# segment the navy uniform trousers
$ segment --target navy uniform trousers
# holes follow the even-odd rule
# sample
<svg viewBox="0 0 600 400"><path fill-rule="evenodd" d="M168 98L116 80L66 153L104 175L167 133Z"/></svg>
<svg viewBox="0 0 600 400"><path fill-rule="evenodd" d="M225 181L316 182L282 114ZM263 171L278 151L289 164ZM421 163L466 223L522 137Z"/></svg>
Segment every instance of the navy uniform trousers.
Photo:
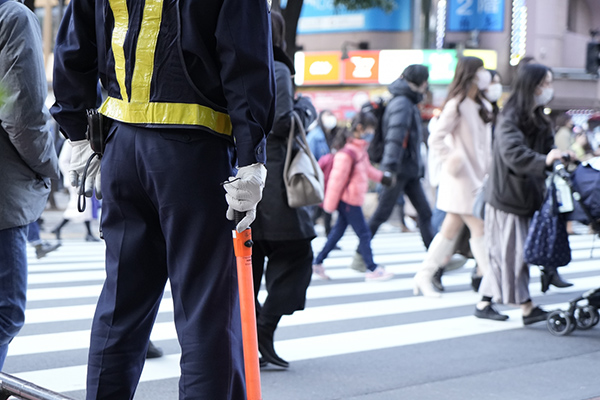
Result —
<svg viewBox="0 0 600 400"><path fill-rule="evenodd" d="M106 247L106 280L99 298L92 326L87 382L87 399L132 399L144 364L149 339L167 279L170 280L176 329L182 352L180 366L179 399L245 400L245 390L237 278L231 231L235 225L225 218L227 206L221 182L231 175L233 147L229 142L201 130L167 129L151 129L114 122L111 129L102 163L102 226Z"/></svg>

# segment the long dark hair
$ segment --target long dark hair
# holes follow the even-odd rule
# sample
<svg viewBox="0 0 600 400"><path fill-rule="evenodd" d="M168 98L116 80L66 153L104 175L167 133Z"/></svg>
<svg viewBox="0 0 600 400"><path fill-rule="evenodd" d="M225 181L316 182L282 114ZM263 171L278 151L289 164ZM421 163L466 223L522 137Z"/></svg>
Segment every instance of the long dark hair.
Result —
<svg viewBox="0 0 600 400"><path fill-rule="evenodd" d="M272 39L273 45L280 48L285 51L286 50L285 33L285 21L281 13L280 13L272 9L271 13Z"/></svg>
<svg viewBox="0 0 600 400"><path fill-rule="evenodd" d="M353 134L357 128L359 124L364 128L369 127L377 127L378 121L376 116L372 112L368 111L363 111L361 110L356 113L351 122L350 130Z"/></svg>
<svg viewBox="0 0 600 400"><path fill-rule="evenodd" d="M493 101L495 102L490 102L492 106L492 123L495 127L497 121L497 117L500 111L500 109L498 105L498 101ZM497 75L501 81L502 78L498 71L489 69L487 70L491 73L492 79L492 80L490 84L493 84L493 80Z"/></svg>
<svg viewBox="0 0 600 400"><path fill-rule="evenodd" d="M519 68L517 77L515 81L513 90L503 110L503 115L513 114L519 126L526 134L534 133L540 129L545 130L551 127L551 120L544 114L543 107L537 105L535 101L535 92L537 88L544 80L549 72L551 72L550 68L540 64L528 64Z"/></svg>
<svg viewBox="0 0 600 400"><path fill-rule="evenodd" d="M448 91L448 95L444 104L444 107L449 99L458 98L457 110L458 112L458 107L466 98L471 88L475 83L473 82L477 72L484 64L480 58L467 56L459 59L453 80L450 85ZM481 119L486 123L490 122L493 119L488 110L484 105L483 100L483 94L478 90L475 101L480 107L479 114Z"/></svg>
<svg viewBox="0 0 600 400"><path fill-rule="evenodd" d="M367 127L377 127L378 122L377 118L373 112L367 111L361 111L363 110L357 112L349 123L340 134L344 139L344 143L354 138L354 134L359 124L362 125L363 129Z"/></svg>

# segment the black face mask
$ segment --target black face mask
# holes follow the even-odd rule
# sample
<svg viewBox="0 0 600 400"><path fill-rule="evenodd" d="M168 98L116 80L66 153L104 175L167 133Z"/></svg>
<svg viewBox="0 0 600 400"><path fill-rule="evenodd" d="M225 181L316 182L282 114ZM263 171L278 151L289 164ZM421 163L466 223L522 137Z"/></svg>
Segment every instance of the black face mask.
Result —
<svg viewBox="0 0 600 400"><path fill-rule="evenodd" d="M420 85L407 81L409 89L413 92L415 97L416 103L421 103L419 102L423 101L424 95L425 94L423 94L414 88L415 87L419 87Z"/></svg>

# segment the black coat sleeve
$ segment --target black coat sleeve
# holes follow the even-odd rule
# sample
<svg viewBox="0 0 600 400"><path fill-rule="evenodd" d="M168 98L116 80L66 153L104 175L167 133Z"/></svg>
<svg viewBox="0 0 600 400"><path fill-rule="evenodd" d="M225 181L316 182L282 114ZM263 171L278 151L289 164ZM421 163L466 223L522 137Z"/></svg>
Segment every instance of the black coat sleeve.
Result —
<svg viewBox="0 0 600 400"><path fill-rule="evenodd" d="M91 0L72 0L68 5L58 31L54 55L54 64L53 87L56 101L50 110L52 114L61 127L61 131L69 138L74 141L85 139L87 127L86 109L96 108L100 105L101 97L98 70L98 57L96 40L95 1Z"/></svg>
<svg viewBox="0 0 600 400"><path fill-rule="evenodd" d="M235 139L239 167L254 163L266 161L266 137L272 127L275 110L275 83L273 71L273 57L270 14L266 0L224 0L220 12L215 35L217 39L217 49L221 66L220 74Z"/></svg>
<svg viewBox="0 0 600 400"><path fill-rule="evenodd" d="M272 133L270 134L275 137L286 138L288 137L291 121L291 116L294 106L292 80L290 71L286 65L280 62L275 62L276 97L275 106L275 115Z"/></svg>
<svg viewBox="0 0 600 400"><path fill-rule="evenodd" d="M403 143L407 134L410 134L410 130L412 118L412 104L406 97L395 97L390 102L385 111L383 131L384 135L384 151L380 169L387 171L392 171L397 172L402 163L404 156L405 149Z"/></svg>
<svg viewBox="0 0 600 400"><path fill-rule="evenodd" d="M274 126L270 135L284 139L288 137L290 128L292 112L294 111L298 114L305 129L316 119L316 111L309 97L301 96L294 100L292 80L291 74L289 68L283 63L279 62L275 62L275 73L277 90L276 101Z"/></svg>
<svg viewBox="0 0 600 400"><path fill-rule="evenodd" d="M541 177L545 176L546 168L546 155L539 152L530 147L524 134L519 128L515 122L509 119L503 119L494 139L498 141L498 148L499 154L503 162L514 174L522 176L534 176ZM543 141L547 143L546 135L544 133Z"/></svg>

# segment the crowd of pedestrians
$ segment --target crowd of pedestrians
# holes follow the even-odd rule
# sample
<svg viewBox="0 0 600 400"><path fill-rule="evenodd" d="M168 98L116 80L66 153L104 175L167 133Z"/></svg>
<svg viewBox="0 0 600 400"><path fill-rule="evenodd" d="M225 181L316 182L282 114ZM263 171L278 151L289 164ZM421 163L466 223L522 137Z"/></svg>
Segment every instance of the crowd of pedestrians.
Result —
<svg viewBox="0 0 600 400"><path fill-rule="evenodd" d="M413 280L414 294L441 298L443 272L449 270L451 257L466 243L477 264L472 283L481 296L473 314L480 319L507 320L494 304L519 305L525 326L546 319L547 312L533 303L529 291L529 265L524 262L523 247L532 215L543 203L546 173L569 152L581 159L593 155L585 135L574 136L567 119L555 139L553 124L543 110L553 97L551 69L532 62L519 68L514 85L501 111L502 83L499 73L487 70L479 57L461 57L440 114L426 133L419 106L428 90L429 72L425 65L409 65L388 88L391 96L380 119L367 110L358 111L347 121L338 120L331 110L317 111L309 98L294 94L294 64L286 54L284 17L268 10L266 1L209 0L201 5L183 0L161 17L170 23L155 27L152 7L142 3L131 5L132 24L126 11L112 1L99 8L90 0L71 0L56 39L53 114L67 140L58 159L47 124L46 91L39 26L33 14L17 1L0 0L0 44L11 42L0 49L0 80L9 96L0 102L0 194L0 370L10 342L23 325L26 291L26 242L35 247L38 259L59 247L40 240L38 220L46 204L51 179L59 179L59 165L71 198L61 223L51 231L59 241L65 224L78 220L86 225L85 241L99 241L90 228L91 214L76 211L78 194L102 198L102 229L106 247L106 279L94 314L88 363L87 399L131 398L139 381L145 357L162 354L149 340L167 279L172 287L175 325L182 350L180 398L243 398L245 391L239 306L231 230L241 232L252 224L254 244L252 258L260 362L286 368L290 365L274 351L274 337L281 317L304 309L311 276L329 280L325 261L350 225L360 241L350 268L363 272L365 281L387 281L395 276L376 262L370 242L405 194L416 210L418 228L427 253ZM308 132L308 143L315 159L334 154L322 205L289 207L283 177L292 113L297 113ZM92 157L86 112L99 107L104 119L105 149L102 158ZM362 209L370 181L381 184L375 213L367 221ZM383 158L374 165L366 152L377 129L382 129ZM314 224L322 216L327 239L322 249L313 254ZM436 200L431 204L422 183L426 173L435 180ZM549 284L566 284L555 269L544 268ZM176 36L185 58L167 43ZM267 298L259 302L258 293L264 278ZM426 135L429 163L421 156ZM110 42L96 41L98 37L118 37ZM237 211L243 219L231 223ZM477 207L483 197L484 214ZM106 92L102 99L99 81Z"/></svg>

